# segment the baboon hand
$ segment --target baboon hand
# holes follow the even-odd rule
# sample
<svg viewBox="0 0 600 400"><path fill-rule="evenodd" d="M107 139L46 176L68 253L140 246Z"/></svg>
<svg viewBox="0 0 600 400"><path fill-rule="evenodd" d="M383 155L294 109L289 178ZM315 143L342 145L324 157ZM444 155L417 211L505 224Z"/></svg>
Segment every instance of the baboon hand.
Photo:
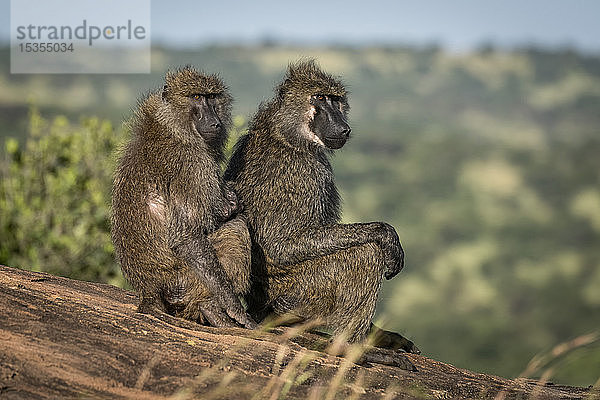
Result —
<svg viewBox="0 0 600 400"><path fill-rule="evenodd" d="M384 275L387 280L391 279L403 269L404 265L404 251L402 247L398 236L394 228L390 225L386 223L381 223L380 238L380 244L384 257L386 268Z"/></svg>
<svg viewBox="0 0 600 400"><path fill-rule="evenodd" d="M221 293L218 297L218 302L220 305L223 313L238 324L248 329L254 329L257 327L257 323L247 314L238 297L232 292L227 291L226 293Z"/></svg>
<svg viewBox="0 0 600 400"><path fill-rule="evenodd" d="M229 181L224 184L223 189L223 194L225 199L224 208L222 214L223 219L227 220L231 218L241 211L241 204L233 188L234 182Z"/></svg>

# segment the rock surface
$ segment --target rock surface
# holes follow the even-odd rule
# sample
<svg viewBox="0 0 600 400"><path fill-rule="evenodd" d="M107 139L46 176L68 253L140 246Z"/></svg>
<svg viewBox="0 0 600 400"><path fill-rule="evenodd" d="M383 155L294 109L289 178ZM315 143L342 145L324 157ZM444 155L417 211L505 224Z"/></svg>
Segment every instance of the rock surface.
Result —
<svg viewBox="0 0 600 400"><path fill-rule="evenodd" d="M472 372L417 355L407 355L419 371L409 372L378 364L359 366L348 360L313 350L321 339L317 335L301 332L293 328L278 328L268 332L239 329L214 329L167 316L157 317L136 313L136 294L109 285L79 281L0 266L0 399L58 398L139 399L193 398L212 399L309 399L498 398L575 399L593 397L587 389L542 384L529 380L513 380Z"/></svg>

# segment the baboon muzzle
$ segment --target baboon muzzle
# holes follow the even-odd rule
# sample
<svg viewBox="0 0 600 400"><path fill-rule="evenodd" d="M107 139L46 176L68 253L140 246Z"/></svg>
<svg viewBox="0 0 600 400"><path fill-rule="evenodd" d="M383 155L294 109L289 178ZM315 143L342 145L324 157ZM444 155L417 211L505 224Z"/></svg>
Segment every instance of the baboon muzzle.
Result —
<svg viewBox="0 0 600 400"><path fill-rule="evenodd" d="M331 121L330 125L331 127L328 133L323 137L322 141L328 148L333 149L339 149L345 144L349 137L351 130L350 126L341 115L341 113L339 113L341 117L336 120Z"/></svg>
<svg viewBox="0 0 600 400"><path fill-rule="evenodd" d="M326 101L320 102L316 107L316 112L313 121L312 127L313 131L321 140L326 147L332 149L338 149L342 147L348 139L351 132L351 129L344 115L339 108L333 106L333 105L329 99Z"/></svg>
<svg viewBox="0 0 600 400"><path fill-rule="evenodd" d="M222 124L215 111L210 105L206 104L202 104L199 108L196 117L195 126L197 131L203 136L213 136L217 134L221 131Z"/></svg>

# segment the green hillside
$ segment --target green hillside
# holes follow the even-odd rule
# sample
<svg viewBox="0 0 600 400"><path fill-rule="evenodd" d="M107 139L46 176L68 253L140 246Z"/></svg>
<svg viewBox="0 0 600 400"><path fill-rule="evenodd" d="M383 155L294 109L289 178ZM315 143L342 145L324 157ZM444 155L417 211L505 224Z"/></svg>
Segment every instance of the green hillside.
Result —
<svg viewBox="0 0 600 400"><path fill-rule="evenodd" d="M9 75L8 49L0 50L0 138L10 137L3 149L0 188L0 263L43 270L76 278L124 284L112 254L107 217L114 148L124 135L121 122L128 117L138 95L161 84L161 76L169 66L188 64L223 75L235 96L236 137L259 102L270 97L288 62L303 56L316 57L325 70L341 75L350 88L352 139L332 160L343 199L345 222L384 220L396 226L408 256L405 270L383 288L378 315L386 327L409 335L427 355L463 367L510 377L521 375L535 354L551 352L556 345L590 333L600 334L600 57L583 56L567 50L551 52L532 49L502 53L491 49L457 55L435 48L337 48L312 49L267 47L212 47L190 50L153 49L151 75ZM589 336L559 348L532 375L550 371L553 381L590 386L600 378L600 342Z"/></svg>

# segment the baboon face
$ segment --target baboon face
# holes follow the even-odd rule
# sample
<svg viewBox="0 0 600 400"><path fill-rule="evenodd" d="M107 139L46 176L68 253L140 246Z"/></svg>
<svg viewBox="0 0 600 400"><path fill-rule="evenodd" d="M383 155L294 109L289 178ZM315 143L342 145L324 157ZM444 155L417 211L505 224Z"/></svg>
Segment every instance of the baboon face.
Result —
<svg viewBox="0 0 600 400"><path fill-rule="evenodd" d="M311 133L314 134L314 141L330 149L339 149L344 145L349 137L351 130L344 114L342 100L340 96L332 95L316 94L311 96L309 101L311 106L310 113L312 114L312 118L309 122L308 126Z"/></svg>
<svg viewBox="0 0 600 400"><path fill-rule="evenodd" d="M162 95L163 101L169 103L174 115L186 117L177 119L182 125L182 129L193 136L198 136L209 143L211 147L220 148L226 139L227 130L231 122L231 104L232 100L224 83L215 75L207 75L199 72L191 67L186 67L176 71L168 73Z"/></svg>
<svg viewBox="0 0 600 400"><path fill-rule="evenodd" d="M222 134L222 123L216 111L217 99L220 95L216 94L208 94L196 93L189 96L191 117L193 126L197 133L203 138L208 141L212 141L218 136Z"/></svg>
<svg viewBox="0 0 600 400"><path fill-rule="evenodd" d="M260 110L255 118L251 130L272 130L277 132L281 139L296 148L313 150L318 149L326 149L331 150L341 148L348 140L351 130L346 117L349 110L347 92L342 82L337 78L322 71L313 59L290 64L283 82L276 87L276 95L274 99Z"/></svg>

